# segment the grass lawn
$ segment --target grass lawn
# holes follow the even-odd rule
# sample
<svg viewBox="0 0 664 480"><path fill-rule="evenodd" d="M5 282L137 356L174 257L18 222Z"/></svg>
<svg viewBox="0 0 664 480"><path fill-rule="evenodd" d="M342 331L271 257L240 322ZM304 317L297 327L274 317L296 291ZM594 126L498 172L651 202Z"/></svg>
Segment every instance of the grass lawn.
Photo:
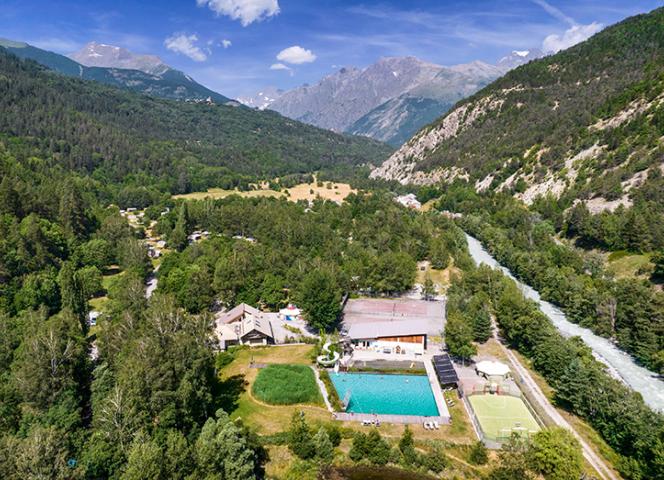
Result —
<svg viewBox="0 0 664 480"><path fill-rule="evenodd" d="M260 434L271 434L280 432L288 429L293 412L301 410L305 412L308 421L331 421L331 415L324 407L315 405L270 405L255 398L251 388L260 370L249 366L252 359L257 363L301 365L307 366L311 364L309 357L313 349L313 345L293 345L288 346L242 349L237 351L235 359L220 372L220 377L224 383L223 390L233 392L229 397L229 402L223 408L231 414L231 418L241 418L245 424L253 428Z"/></svg>
<svg viewBox="0 0 664 480"><path fill-rule="evenodd" d="M323 405L322 397L315 379L314 373L310 367L305 365L294 365L274 364L260 370L252 386L252 394L259 400L274 405L314 404Z"/></svg>
<svg viewBox="0 0 664 480"><path fill-rule="evenodd" d="M308 404L302 405L270 405L255 398L251 388L260 370L248 367L252 359L257 363L300 365L311 365L310 355L313 349L312 345L291 345L287 346L243 349L237 351L235 359L220 372L220 377L225 384L223 390L228 391L236 390L229 398L229 403L223 407L235 419L240 418L248 426L254 429L257 433L266 435L288 430L293 412L303 411L310 425L328 422L332 420L331 414L322 406ZM440 430L426 430L420 425L413 425L411 429L416 439L422 441L443 439L457 444L466 445L472 444L477 440L464 408L454 392L448 392L456 401L456 405L449 409L453 419L453 425L442 425ZM382 435L397 440L403 433L404 425L382 424L380 430ZM363 427L360 422L339 422L343 428L368 432L367 427Z"/></svg>
<svg viewBox="0 0 664 480"><path fill-rule="evenodd" d="M433 269L429 264L425 265L425 270L421 270L418 265L416 277L416 283L424 284L426 277L429 276L436 286L440 293L445 291L451 285L451 275L457 275L461 272L457 268L452 265L445 269L441 270Z"/></svg>
<svg viewBox="0 0 664 480"><path fill-rule="evenodd" d="M650 272L653 270L654 266L650 261L650 255L648 254L643 255L637 254L621 254L621 252L615 252L609 256L607 268L612 273L618 278L623 278L646 277L650 274L645 275L638 273L641 270L646 270Z"/></svg>

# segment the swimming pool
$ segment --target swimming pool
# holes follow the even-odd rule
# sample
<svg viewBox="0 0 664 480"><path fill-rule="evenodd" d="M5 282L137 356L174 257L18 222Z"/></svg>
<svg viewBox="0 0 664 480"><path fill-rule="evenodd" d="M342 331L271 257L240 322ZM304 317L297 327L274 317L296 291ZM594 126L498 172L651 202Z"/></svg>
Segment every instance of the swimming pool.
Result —
<svg viewBox="0 0 664 480"><path fill-rule="evenodd" d="M350 390L350 400L346 412L357 413L430 416L438 416L439 414L427 375L398 375L354 373L331 373L330 377L339 396L342 401L346 398L346 393Z"/></svg>

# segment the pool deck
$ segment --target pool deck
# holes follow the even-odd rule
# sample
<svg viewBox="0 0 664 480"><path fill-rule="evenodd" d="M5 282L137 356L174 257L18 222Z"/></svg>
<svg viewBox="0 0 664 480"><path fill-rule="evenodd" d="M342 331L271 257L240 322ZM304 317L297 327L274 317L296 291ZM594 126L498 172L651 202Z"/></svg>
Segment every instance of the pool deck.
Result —
<svg viewBox="0 0 664 480"><path fill-rule="evenodd" d="M439 381L433 366L431 355L424 355L424 364L431 388L438 409L439 415L442 419L442 423L450 424L450 414L445 401Z"/></svg>
<svg viewBox="0 0 664 480"><path fill-rule="evenodd" d="M436 421L440 424L449 424L449 416L446 418L439 416L427 416L405 415L375 414L340 412L333 413L333 418L338 421L375 422L377 419L380 423L401 424L421 424L428 422Z"/></svg>
<svg viewBox="0 0 664 480"><path fill-rule="evenodd" d="M430 355L425 355L419 359L423 360L430 386L439 414L438 416L399 415L389 414L356 413L346 412L334 412L333 418L340 421L373 422L377 420L382 423L403 424L421 424L428 422L436 421L440 424L451 424L451 419L450 414L445 401L440 384L432 364Z"/></svg>

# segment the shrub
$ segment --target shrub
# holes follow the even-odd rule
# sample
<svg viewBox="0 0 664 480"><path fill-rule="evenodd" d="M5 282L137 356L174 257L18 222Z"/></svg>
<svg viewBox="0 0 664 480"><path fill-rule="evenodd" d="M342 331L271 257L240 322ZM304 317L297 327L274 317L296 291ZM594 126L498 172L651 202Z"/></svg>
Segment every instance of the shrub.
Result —
<svg viewBox="0 0 664 480"><path fill-rule="evenodd" d="M328 399L334 411L343 411L343 406L340 398L339 397L338 393L331 380L328 371L323 369L319 371L319 375L321 380L325 386L328 394Z"/></svg>
<svg viewBox="0 0 664 480"><path fill-rule="evenodd" d="M277 405L289 405L301 403L321 403L321 397L313 371L307 365L272 365L260 370L252 388L252 392L256 398L267 403Z"/></svg>
<svg viewBox="0 0 664 480"><path fill-rule="evenodd" d="M472 446L469 457L470 462L476 465L485 465L488 461L488 451L485 445L480 441L478 441Z"/></svg>

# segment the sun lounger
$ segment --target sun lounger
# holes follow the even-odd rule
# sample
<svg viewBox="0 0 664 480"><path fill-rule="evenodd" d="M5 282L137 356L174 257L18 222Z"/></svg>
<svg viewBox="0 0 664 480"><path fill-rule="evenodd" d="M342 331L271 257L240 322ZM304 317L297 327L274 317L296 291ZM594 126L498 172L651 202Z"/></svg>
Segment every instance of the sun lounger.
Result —
<svg viewBox="0 0 664 480"><path fill-rule="evenodd" d="M438 422L437 421L433 421L433 425L436 430L440 429L440 426Z"/></svg>
<svg viewBox="0 0 664 480"><path fill-rule="evenodd" d="M374 423L372 421L368 420L363 420L362 423L363 426L370 426Z"/></svg>
<svg viewBox="0 0 664 480"><path fill-rule="evenodd" d="M425 430L430 430L430 427L429 422L425 422L424 421L423 426Z"/></svg>

